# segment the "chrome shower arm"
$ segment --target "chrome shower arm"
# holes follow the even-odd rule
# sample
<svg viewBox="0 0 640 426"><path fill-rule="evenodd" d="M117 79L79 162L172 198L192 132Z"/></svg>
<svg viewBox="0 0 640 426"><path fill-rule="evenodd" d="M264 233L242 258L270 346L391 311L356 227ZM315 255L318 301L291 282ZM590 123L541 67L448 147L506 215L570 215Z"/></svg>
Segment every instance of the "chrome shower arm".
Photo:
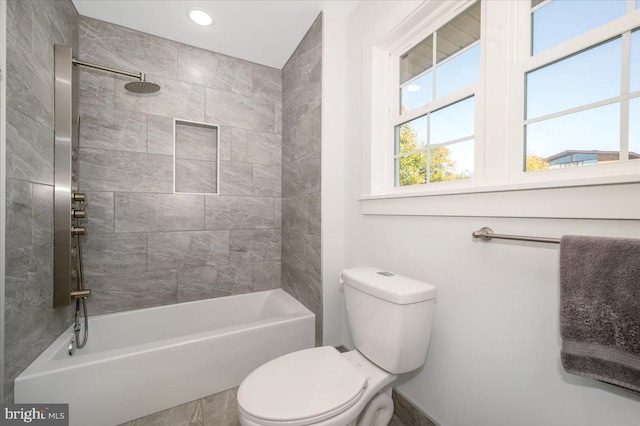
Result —
<svg viewBox="0 0 640 426"><path fill-rule="evenodd" d="M141 81L145 81L145 74L141 72L139 73L132 72L109 67L91 63L83 61L73 58L72 60L72 64L81 66L100 70L117 74L135 78L139 79Z"/></svg>

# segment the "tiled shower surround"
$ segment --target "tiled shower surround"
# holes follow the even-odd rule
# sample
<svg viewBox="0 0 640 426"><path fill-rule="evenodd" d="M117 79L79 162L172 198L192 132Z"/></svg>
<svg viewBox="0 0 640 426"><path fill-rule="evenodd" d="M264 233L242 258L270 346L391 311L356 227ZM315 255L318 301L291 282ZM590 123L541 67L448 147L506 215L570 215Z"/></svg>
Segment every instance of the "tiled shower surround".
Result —
<svg viewBox="0 0 640 426"><path fill-rule="evenodd" d="M322 15L320 15L309 30L283 69L283 106L284 118L283 122L282 171L283 175L282 222L282 287L313 311L316 316L316 345L322 345L321 235L320 231L321 201L321 99L322 35Z"/></svg>
<svg viewBox="0 0 640 426"><path fill-rule="evenodd" d="M78 15L70 0L11 0L7 2L7 146L5 354L5 401L12 401L13 380L71 323L73 309L52 307L53 267L53 44L73 46L76 58L146 74L149 81L160 83L162 90L154 95L135 95L122 88L128 79L77 67L79 76L80 150L80 189L87 194L88 231L83 244L84 269L87 287L94 290L87 306L91 315L276 288L282 286L316 313L318 338L321 338L320 257L320 75L321 18L317 20L284 69L284 92L282 71L186 45ZM219 125L219 195L173 194L173 118ZM198 182L197 172L190 174Z"/></svg>
<svg viewBox="0 0 640 426"><path fill-rule="evenodd" d="M13 381L69 324L68 309L54 309L52 300L53 272L53 193L54 66L53 45L57 43L77 47L78 38L77 25L78 15L70 0L50 1L27 1L9 0L7 4L7 37L6 104L7 108L6 189L6 231L5 316L4 320L5 336L5 401L12 401Z"/></svg>
<svg viewBox="0 0 640 426"><path fill-rule="evenodd" d="M129 80L94 70L80 69L80 189L87 194L88 233L83 247L84 269L87 287L93 291L89 304L90 313L99 314L281 287L281 176L282 154L281 71L171 41L90 18L80 17L80 59L147 74L147 79L161 85L160 92L150 95L129 94L122 86ZM173 118L220 125L220 195L173 194ZM200 177L193 169L194 186Z"/></svg>

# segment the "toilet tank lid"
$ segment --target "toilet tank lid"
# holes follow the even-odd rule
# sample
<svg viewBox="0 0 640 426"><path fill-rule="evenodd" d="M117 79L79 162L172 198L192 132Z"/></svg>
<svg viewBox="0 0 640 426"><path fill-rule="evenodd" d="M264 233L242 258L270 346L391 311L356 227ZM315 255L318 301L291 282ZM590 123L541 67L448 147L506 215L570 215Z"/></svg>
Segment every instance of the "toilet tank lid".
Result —
<svg viewBox="0 0 640 426"><path fill-rule="evenodd" d="M371 267L356 267L342 270L341 277L344 283L361 291L396 304L409 304L434 299L437 291L433 285L413 279L394 274L394 273L377 268Z"/></svg>

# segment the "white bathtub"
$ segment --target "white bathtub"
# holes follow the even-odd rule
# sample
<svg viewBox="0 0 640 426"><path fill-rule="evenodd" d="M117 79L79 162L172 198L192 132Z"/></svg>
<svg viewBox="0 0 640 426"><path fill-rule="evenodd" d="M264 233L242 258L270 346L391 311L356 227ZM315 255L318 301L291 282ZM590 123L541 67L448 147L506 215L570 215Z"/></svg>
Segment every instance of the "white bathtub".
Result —
<svg viewBox="0 0 640 426"><path fill-rule="evenodd" d="M70 425L112 426L238 386L248 373L271 359L290 352L314 346L314 314L285 292L278 289L261 292L90 317L89 340L85 348L76 350L75 355L69 357L68 348L72 331L72 326L44 351L15 381L15 403L70 403Z"/></svg>

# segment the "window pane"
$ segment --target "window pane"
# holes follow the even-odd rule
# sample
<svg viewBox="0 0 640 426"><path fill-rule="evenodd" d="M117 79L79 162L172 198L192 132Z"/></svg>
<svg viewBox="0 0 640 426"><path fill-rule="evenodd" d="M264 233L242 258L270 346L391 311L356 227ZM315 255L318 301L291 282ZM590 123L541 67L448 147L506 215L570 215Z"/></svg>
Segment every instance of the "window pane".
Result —
<svg viewBox="0 0 640 426"><path fill-rule="evenodd" d="M433 72L428 72L410 83L401 88L401 101L400 110L401 114L425 105L433 100L432 88L433 88Z"/></svg>
<svg viewBox="0 0 640 426"><path fill-rule="evenodd" d="M421 184L426 183L426 170L427 164L425 151L419 153L401 157L396 159L397 185L402 186Z"/></svg>
<svg viewBox="0 0 640 426"><path fill-rule="evenodd" d="M629 131L629 159L636 159L640 158L640 98L634 98L630 100L630 117L629 122L630 126Z"/></svg>
<svg viewBox="0 0 640 426"><path fill-rule="evenodd" d="M437 182L467 179L473 177L474 163L474 141L470 140L454 144L437 146L430 148L430 182Z"/></svg>
<svg viewBox="0 0 640 426"><path fill-rule="evenodd" d="M397 141L396 146L396 154L400 154L414 151L425 147L427 143L427 116L423 116L406 123L396 126L396 137Z"/></svg>
<svg viewBox="0 0 640 426"><path fill-rule="evenodd" d="M430 145L439 144L474 135L474 96L466 99L436 111L431 114L430 129Z"/></svg>
<svg viewBox="0 0 640 426"><path fill-rule="evenodd" d="M439 63L445 59L475 42L480 39L480 1L437 31L437 43L436 62Z"/></svg>
<svg viewBox="0 0 640 426"><path fill-rule="evenodd" d="M480 45L477 45L472 48L457 56L436 69L436 98L440 98L446 95L469 85L479 80L480 76Z"/></svg>
<svg viewBox="0 0 640 426"><path fill-rule="evenodd" d="M617 103L526 125L526 171L594 164L618 160L620 140L620 107Z"/></svg>
<svg viewBox="0 0 640 426"><path fill-rule="evenodd" d="M433 63L433 36L431 35L400 57L400 85L432 67Z"/></svg>
<svg viewBox="0 0 640 426"><path fill-rule="evenodd" d="M533 40L532 53L536 54L589 31L626 14L627 0L555 0L533 12Z"/></svg>
<svg viewBox="0 0 640 426"><path fill-rule="evenodd" d="M632 33L631 38L631 82L630 88L631 92L640 90L640 30Z"/></svg>
<svg viewBox="0 0 640 426"><path fill-rule="evenodd" d="M616 96L620 94L621 79L621 40L618 38L527 74L527 118L529 119Z"/></svg>

